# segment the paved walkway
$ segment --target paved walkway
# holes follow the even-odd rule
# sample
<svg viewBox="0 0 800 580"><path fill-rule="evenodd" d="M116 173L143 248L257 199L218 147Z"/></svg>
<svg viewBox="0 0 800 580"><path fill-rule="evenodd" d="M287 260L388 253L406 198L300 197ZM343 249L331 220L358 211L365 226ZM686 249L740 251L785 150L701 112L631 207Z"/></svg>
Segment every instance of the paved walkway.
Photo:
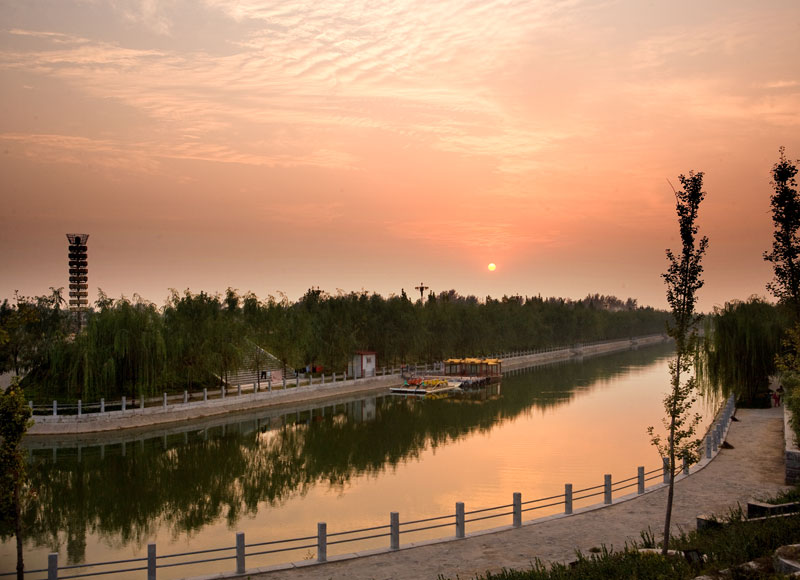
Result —
<svg viewBox="0 0 800 580"><path fill-rule="evenodd" d="M654 532L662 527L666 500L666 487L639 497L604 508L499 532L470 537L465 539L402 549L398 551L318 565L246 575L253 579L274 580L349 579L436 579L439 573L446 578L468 580L489 570L498 571L502 568L527 569L536 557L548 562L573 560L577 549L587 553L589 549L603 545L621 549L627 540L640 540L639 531L651 528ZM737 411L738 422L732 422L727 438L733 449L725 449L705 468L677 483L672 521L675 530L695 528L696 515L703 513L725 514L730 507L754 497L763 498L784 489L784 465L783 408L762 410L742 409Z"/></svg>

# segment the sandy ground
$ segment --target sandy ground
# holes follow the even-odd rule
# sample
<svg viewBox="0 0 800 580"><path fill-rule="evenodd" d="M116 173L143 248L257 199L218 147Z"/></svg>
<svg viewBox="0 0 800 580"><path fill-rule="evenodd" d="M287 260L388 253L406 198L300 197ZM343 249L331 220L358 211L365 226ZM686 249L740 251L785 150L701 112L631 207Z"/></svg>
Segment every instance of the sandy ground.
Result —
<svg viewBox="0 0 800 580"><path fill-rule="evenodd" d="M352 579L436 579L440 574L447 578L466 580L490 570L495 571L505 568L527 569L534 559L566 562L574 559L576 549L586 553L592 547L607 546L621 549L628 540L640 540L640 531L650 528L655 531L662 529L666 498L666 487L629 500L603 508L508 530L434 544L403 548L399 551L262 573L249 573L245 577L269 580ZM707 467L677 483L672 521L674 530L695 528L697 515L707 513L725 514L729 508L752 498L764 498L784 488L784 463L783 408L758 410L743 409L736 412L737 421L731 424L727 440L734 448L723 449Z"/></svg>

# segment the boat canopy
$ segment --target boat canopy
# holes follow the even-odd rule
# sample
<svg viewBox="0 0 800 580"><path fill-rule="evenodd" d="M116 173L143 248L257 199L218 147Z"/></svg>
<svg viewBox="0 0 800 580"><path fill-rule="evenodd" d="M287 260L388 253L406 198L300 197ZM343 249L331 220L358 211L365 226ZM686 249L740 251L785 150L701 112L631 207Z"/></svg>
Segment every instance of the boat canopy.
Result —
<svg viewBox="0 0 800 580"><path fill-rule="evenodd" d="M471 376L499 376L501 373L501 360L494 358L452 358L444 361L446 375Z"/></svg>

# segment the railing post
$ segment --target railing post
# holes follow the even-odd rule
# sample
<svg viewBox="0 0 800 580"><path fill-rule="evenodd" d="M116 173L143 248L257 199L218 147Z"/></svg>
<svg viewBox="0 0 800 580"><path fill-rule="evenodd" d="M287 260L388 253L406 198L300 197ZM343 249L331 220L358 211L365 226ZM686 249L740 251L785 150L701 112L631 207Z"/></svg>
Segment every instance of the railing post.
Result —
<svg viewBox="0 0 800 580"><path fill-rule="evenodd" d="M237 396L241 396L242 392L241 384L238 384L237 387Z"/></svg>
<svg viewBox="0 0 800 580"><path fill-rule="evenodd" d="M318 522L317 543L318 552L317 557L317 561L321 563L327 561L327 528L325 522Z"/></svg>
<svg viewBox="0 0 800 580"><path fill-rule="evenodd" d="M715 454L718 450L719 441L718 440L718 434L716 430L712 431L712 450Z"/></svg>
<svg viewBox="0 0 800 580"><path fill-rule="evenodd" d="M203 400L205 403L208 399L208 397L207 388L204 388L203 391Z"/></svg>
<svg viewBox="0 0 800 580"><path fill-rule="evenodd" d="M101 398L100 403L100 413L103 414L105 413L105 402L104 398Z"/></svg>
<svg viewBox="0 0 800 580"><path fill-rule="evenodd" d="M705 451L705 457L710 460L712 453L712 444L711 437L707 435L706 437L705 444L706 442Z"/></svg>
<svg viewBox="0 0 800 580"><path fill-rule="evenodd" d="M565 491L564 495L565 497L565 514L573 514L573 487L571 483L567 483L565 486Z"/></svg>
<svg viewBox="0 0 800 580"><path fill-rule="evenodd" d="M224 399L226 396L226 386L224 383L221 388L221 399Z"/></svg>
<svg viewBox="0 0 800 580"><path fill-rule="evenodd" d="M668 457L662 457L663 479L663 483L667 484L670 480L670 465Z"/></svg>
<svg viewBox="0 0 800 580"><path fill-rule="evenodd" d="M79 399L78 402L78 417L81 417L82 415L82 400Z"/></svg>
<svg viewBox="0 0 800 580"><path fill-rule="evenodd" d="M612 503L612 478L611 474L604 474L604 504L609 505Z"/></svg>
<svg viewBox="0 0 800 580"><path fill-rule="evenodd" d="M296 376L296 388L299 387L300 379L300 377L298 373Z"/></svg>
<svg viewBox="0 0 800 580"><path fill-rule="evenodd" d="M390 512L390 550L398 550L400 546L399 512Z"/></svg>
<svg viewBox="0 0 800 580"><path fill-rule="evenodd" d="M325 382L325 375L323 372L321 375L321 382L324 386Z"/></svg>
<svg viewBox="0 0 800 580"><path fill-rule="evenodd" d="M126 397L124 396L122 396L121 401L121 410L124 412L126 409Z"/></svg>
<svg viewBox="0 0 800 580"><path fill-rule="evenodd" d="M186 404L188 403L188 391L184 390L183 395L183 403Z"/></svg>
<svg viewBox="0 0 800 580"><path fill-rule="evenodd" d="M335 384L336 380L336 374L334 371L332 374L333 378L333 381Z"/></svg>
<svg viewBox="0 0 800 580"><path fill-rule="evenodd" d="M271 392L272 390L272 383L271 378L267 380L268 386L268 392Z"/></svg>
<svg viewBox="0 0 800 580"><path fill-rule="evenodd" d="M284 391L286 388L286 379L285 374L282 378L282 384Z"/></svg>
<svg viewBox="0 0 800 580"><path fill-rule="evenodd" d="M237 574L245 574L245 536L244 532L238 532L236 535L236 570Z"/></svg>
<svg viewBox="0 0 800 580"><path fill-rule="evenodd" d="M53 416L57 416L57 401L55 400L53 400L52 408L53 410Z"/></svg>
<svg viewBox="0 0 800 580"><path fill-rule="evenodd" d="M48 580L58 580L58 553L49 553L48 558Z"/></svg>
<svg viewBox="0 0 800 580"><path fill-rule="evenodd" d="M147 580L156 580L156 543L149 543L147 551Z"/></svg>
<svg viewBox="0 0 800 580"><path fill-rule="evenodd" d="M521 492L514 492L513 495L513 527L521 527L522 521Z"/></svg>
<svg viewBox="0 0 800 580"><path fill-rule="evenodd" d="M144 410L145 406L145 400L144 393L141 393L140 396L139 400L139 404L140 410Z"/></svg>
<svg viewBox="0 0 800 580"><path fill-rule="evenodd" d="M456 502L456 510L455 514L456 522L456 538L465 538L465 510L463 502Z"/></svg>
<svg viewBox="0 0 800 580"><path fill-rule="evenodd" d="M637 494L643 494L645 490L645 470L643 466L639 466L637 470L638 481L638 485Z"/></svg>
<svg viewBox="0 0 800 580"><path fill-rule="evenodd" d="M165 391L163 394L163 408L166 409L167 405L167 394Z"/></svg>

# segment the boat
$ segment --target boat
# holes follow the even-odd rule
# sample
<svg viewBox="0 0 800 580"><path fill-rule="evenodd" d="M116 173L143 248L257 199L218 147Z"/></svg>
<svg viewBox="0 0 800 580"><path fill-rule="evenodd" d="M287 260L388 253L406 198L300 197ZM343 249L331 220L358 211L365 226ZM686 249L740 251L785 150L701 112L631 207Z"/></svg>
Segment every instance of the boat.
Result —
<svg viewBox="0 0 800 580"><path fill-rule="evenodd" d="M445 378L437 377L412 377L405 380L404 385L390 388L390 392L398 394L407 394L423 396L428 396L456 392L460 390L461 383L457 381L451 381Z"/></svg>
<svg viewBox="0 0 800 580"><path fill-rule="evenodd" d="M500 381L502 374L502 365L500 359L479 358L465 358L463 359L448 359L443 362L444 375L423 377L411 376L405 377L404 386L390 387L390 392L400 394L407 394L427 396L479 389Z"/></svg>

